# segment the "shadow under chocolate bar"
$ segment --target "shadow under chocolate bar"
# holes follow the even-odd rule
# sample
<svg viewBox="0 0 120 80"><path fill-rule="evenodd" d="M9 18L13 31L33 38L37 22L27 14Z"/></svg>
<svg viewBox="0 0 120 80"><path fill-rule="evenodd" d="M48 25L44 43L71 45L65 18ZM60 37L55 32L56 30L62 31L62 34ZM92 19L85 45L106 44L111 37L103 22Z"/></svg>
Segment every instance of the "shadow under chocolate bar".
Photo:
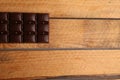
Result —
<svg viewBox="0 0 120 80"><path fill-rule="evenodd" d="M0 12L0 43L48 43L49 41L49 14L47 13L12 13L4 12Z"/></svg>

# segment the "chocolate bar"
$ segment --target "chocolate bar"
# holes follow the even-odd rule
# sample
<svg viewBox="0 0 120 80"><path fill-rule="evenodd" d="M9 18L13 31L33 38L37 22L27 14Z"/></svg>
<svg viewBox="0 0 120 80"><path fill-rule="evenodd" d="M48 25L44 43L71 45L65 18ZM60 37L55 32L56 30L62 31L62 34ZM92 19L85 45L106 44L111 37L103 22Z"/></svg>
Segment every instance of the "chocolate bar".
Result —
<svg viewBox="0 0 120 80"><path fill-rule="evenodd" d="M15 13L1 12L0 15L0 43L48 43L49 41L49 14L47 13Z"/></svg>

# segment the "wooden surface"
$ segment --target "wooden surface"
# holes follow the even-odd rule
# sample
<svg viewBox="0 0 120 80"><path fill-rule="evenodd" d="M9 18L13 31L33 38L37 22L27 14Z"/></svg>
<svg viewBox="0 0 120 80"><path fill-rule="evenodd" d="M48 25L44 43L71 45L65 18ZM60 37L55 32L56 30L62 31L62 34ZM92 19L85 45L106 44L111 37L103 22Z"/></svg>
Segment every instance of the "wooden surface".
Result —
<svg viewBox="0 0 120 80"><path fill-rule="evenodd" d="M109 75L114 74L119 74L120 72L120 63L119 65L120 59L119 50L85 50L87 51L83 50L77 51L78 50L64 51L66 50L61 51L57 50L59 51L15 51L1 51L0 54L0 73L0 78L11 78L32 77L49 76L59 76L76 75L99 75L104 74Z"/></svg>
<svg viewBox="0 0 120 80"><path fill-rule="evenodd" d="M118 20L120 17L120 1L118 0L103 0L99 1L95 0L21 0L0 0L0 12L29 12L50 13L50 43L48 44L0 44L0 49L2 49L9 48L7 49L16 48L104 48L102 49L109 48L120 48L120 20ZM51 77L55 76L86 75L119 75L120 73L120 51L119 49L117 50L61 50L57 50L31 51L0 51L0 79L20 78L33 77L39 77L46 76ZM95 19L90 19L93 18ZM105 19L108 18L110 19Z"/></svg>
<svg viewBox="0 0 120 80"><path fill-rule="evenodd" d="M0 0L0 11L7 11L14 12L12 11L21 12L38 12L42 13L40 12L46 13L46 12L50 13L50 16L53 17L72 17L76 18L80 17L84 18L83 17L87 18L85 17L96 18L120 18L120 8L119 10L120 6L120 0L99 0L101 1L95 0L34 0L36 1L32 0L21 0L23 1L19 0Z"/></svg>
<svg viewBox="0 0 120 80"><path fill-rule="evenodd" d="M0 48L120 48L120 20L87 20L89 19L84 20L68 19L70 20L62 19L50 19L50 40L49 44L34 43L28 44L30 43L16 44L0 44Z"/></svg>

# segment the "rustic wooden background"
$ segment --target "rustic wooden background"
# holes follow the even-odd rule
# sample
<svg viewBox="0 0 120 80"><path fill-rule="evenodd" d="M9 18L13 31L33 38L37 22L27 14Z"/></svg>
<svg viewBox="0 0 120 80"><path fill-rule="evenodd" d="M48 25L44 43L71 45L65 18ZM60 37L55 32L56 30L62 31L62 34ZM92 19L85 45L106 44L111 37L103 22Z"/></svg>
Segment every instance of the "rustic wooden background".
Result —
<svg viewBox="0 0 120 80"><path fill-rule="evenodd" d="M120 73L120 49L119 51L120 45L120 0L65 0L0 0L0 12L26 12L45 13L49 13L50 15L50 43L48 44L0 44L0 49L4 49L23 48L82 48L86 49L89 48L96 48L99 50L93 50L95 49L89 50L46 50L42 51L38 50L31 51L27 50L19 51L20 50L15 51L13 50L9 51L1 50L0 53L0 79L21 78L31 78L47 76L50 77L57 76L78 75L119 75ZM111 48L113 49L111 50L107 50ZM104 50L101 49L103 48Z"/></svg>

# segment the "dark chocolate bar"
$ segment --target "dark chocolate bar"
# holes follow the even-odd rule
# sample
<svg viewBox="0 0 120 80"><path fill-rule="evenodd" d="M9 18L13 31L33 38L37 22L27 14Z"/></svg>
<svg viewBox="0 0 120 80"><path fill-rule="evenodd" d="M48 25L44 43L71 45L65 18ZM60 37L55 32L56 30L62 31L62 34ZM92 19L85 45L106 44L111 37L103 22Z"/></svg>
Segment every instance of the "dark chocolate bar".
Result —
<svg viewBox="0 0 120 80"><path fill-rule="evenodd" d="M13 13L1 12L0 15L0 43L48 43L49 41L49 14L47 13Z"/></svg>

